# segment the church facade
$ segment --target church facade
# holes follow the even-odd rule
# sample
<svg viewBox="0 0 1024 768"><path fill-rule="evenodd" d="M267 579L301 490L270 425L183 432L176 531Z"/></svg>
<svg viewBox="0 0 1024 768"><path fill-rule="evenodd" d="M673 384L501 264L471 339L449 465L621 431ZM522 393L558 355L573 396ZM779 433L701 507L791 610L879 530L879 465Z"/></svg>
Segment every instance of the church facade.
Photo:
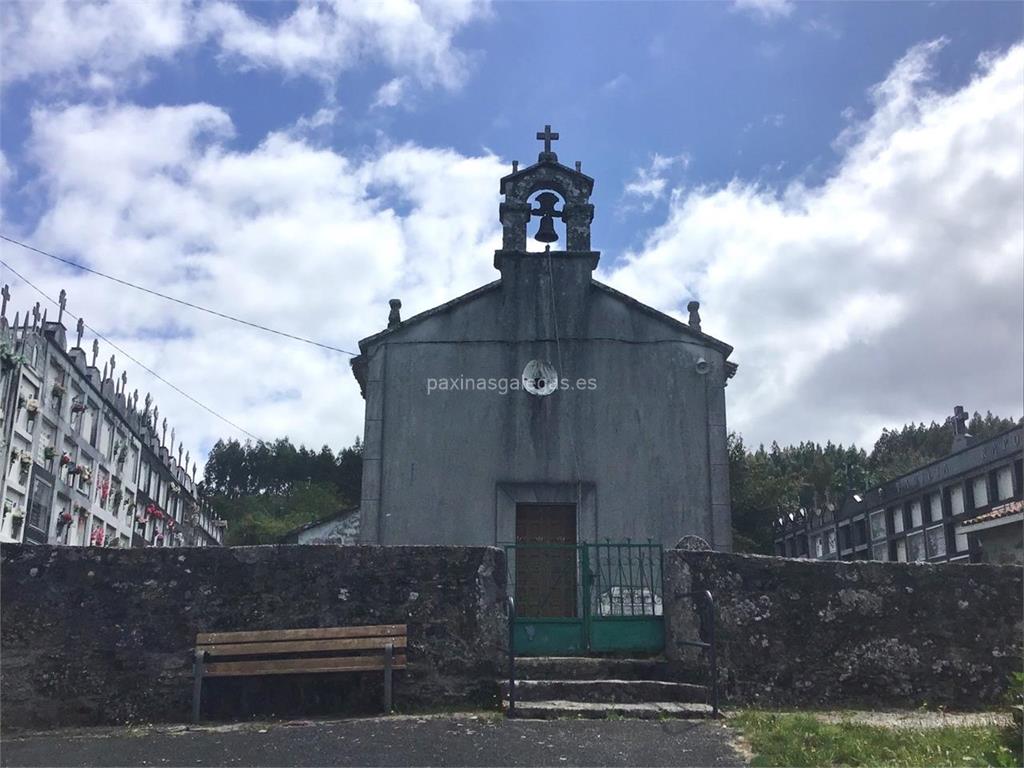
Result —
<svg viewBox="0 0 1024 768"><path fill-rule="evenodd" d="M549 142L558 137L548 129L537 137L546 143L535 164L500 179L503 245L493 256L499 279L403 322L395 299L387 329L362 340L352 366L366 402L360 535L361 543L495 545L547 541L564 544L631 541L673 546L685 535L699 536L718 551L732 549L724 387L736 370L729 345L701 332L698 303L691 301L689 322L682 322L596 281L593 274L601 255L590 244L593 178L560 163ZM543 253L526 249L530 220L539 219L537 239L549 244ZM555 250L556 239L560 219L565 250Z"/></svg>

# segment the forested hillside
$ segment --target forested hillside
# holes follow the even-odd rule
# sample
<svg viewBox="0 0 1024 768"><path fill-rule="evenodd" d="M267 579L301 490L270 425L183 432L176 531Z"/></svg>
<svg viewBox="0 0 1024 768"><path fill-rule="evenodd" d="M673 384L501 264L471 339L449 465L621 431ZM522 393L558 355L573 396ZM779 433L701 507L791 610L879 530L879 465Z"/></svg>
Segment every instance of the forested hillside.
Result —
<svg viewBox="0 0 1024 768"><path fill-rule="evenodd" d="M768 553L772 552L772 521L786 511L841 501L846 492L861 490L895 477L948 454L953 438L952 418L941 424L912 424L883 432L869 453L859 447L808 442L781 448L777 443L751 450L735 432L728 438L735 547L739 551ZM362 445L357 437L353 445L335 452L326 445L317 451L295 446L285 437L272 443L240 443L234 440L217 442L210 454L205 469L206 491L218 514L229 522L227 543L232 545L274 543L288 530L359 504L362 469ZM1014 420L975 413L967 430L979 440L1012 428Z"/></svg>

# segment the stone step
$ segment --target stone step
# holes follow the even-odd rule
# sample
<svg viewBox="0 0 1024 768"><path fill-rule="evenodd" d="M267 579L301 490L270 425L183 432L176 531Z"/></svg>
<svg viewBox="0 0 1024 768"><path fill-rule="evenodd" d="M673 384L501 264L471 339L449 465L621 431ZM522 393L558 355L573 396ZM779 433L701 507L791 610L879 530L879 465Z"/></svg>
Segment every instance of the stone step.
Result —
<svg viewBox="0 0 1024 768"><path fill-rule="evenodd" d="M579 702L618 703L674 702L681 703L706 703L709 699L706 686L694 684L648 680L516 680L516 703L555 700ZM507 699L509 686L508 680L501 683L502 696Z"/></svg>
<svg viewBox="0 0 1024 768"><path fill-rule="evenodd" d="M561 718L584 719L606 719L610 717L618 717L632 719L703 719L713 717L712 709L708 704L669 702L626 703L610 703L576 702L560 700L516 703L512 717L528 719L556 719Z"/></svg>
<svg viewBox="0 0 1024 768"><path fill-rule="evenodd" d="M566 657L517 657L515 663L517 680L600 680L604 679L627 680L668 680L679 682L699 683L703 681L702 670L681 668L678 664L672 665L663 657L643 658Z"/></svg>

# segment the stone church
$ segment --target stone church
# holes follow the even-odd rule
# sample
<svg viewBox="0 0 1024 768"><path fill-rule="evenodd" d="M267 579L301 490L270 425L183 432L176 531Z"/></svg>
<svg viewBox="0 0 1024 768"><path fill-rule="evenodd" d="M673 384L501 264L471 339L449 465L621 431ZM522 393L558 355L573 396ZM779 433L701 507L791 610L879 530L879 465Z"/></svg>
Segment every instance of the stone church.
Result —
<svg viewBox="0 0 1024 768"><path fill-rule="evenodd" d="M690 302L688 322L682 322L593 279L600 254L591 248L593 178L560 162L550 143L559 136L548 127L536 137L545 143L536 163L520 170L517 162L500 182L503 244L493 257L498 279L404 321L394 299L387 329L359 341L360 353L351 363L366 403L360 539L361 543L497 545L528 541L583 543L633 541L673 546L685 535L699 535L715 549L729 551L732 544L724 388L737 366L728 360L733 347L702 332L697 302ZM535 218L544 252L528 251L526 238Z"/></svg>

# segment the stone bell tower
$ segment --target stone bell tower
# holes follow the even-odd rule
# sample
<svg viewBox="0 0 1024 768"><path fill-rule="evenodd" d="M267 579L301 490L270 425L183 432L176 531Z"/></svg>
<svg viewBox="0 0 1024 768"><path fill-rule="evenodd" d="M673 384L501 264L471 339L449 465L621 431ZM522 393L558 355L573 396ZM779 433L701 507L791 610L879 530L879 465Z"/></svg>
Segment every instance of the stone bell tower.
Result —
<svg viewBox="0 0 1024 768"><path fill-rule="evenodd" d="M552 149L551 142L560 138L547 124L544 132L537 132L537 139L544 141L544 149L539 154L537 163L519 171L517 162L513 166L514 172L500 180L500 190L505 199L498 210L503 228L503 251L526 251L527 227L531 217L541 217L541 233L547 232L553 234L552 219L559 218L564 222L566 230L566 252L591 252L590 228L595 207L589 202L595 180L580 171L581 164L577 162L574 170L559 163L557 155ZM533 208L528 200L531 196L542 190L555 192L562 197L563 205L561 212L554 209L557 198L550 194L538 196L539 208Z"/></svg>
<svg viewBox="0 0 1024 768"><path fill-rule="evenodd" d="M505 198L498 208L503 230L502 248L495 252L494 265L501 273L504 302L503 320L519 339L554 339L560 334L570 336L582 332L592 274L599 261L600 253L591 249L591 225L595 207L589 202L595 181L582 172L580 161L572 168L562 165L551 145L560 135L547 124L535 137L544 143L536 163L520 170L516 161L512 173L500 179L500 191ZM547 245L544 252L527 251L528 229L532 219L540 219L534 239ZM559 237L554 224L555 219L562 220L565 230L565 247L556 250Z"/></svg>

